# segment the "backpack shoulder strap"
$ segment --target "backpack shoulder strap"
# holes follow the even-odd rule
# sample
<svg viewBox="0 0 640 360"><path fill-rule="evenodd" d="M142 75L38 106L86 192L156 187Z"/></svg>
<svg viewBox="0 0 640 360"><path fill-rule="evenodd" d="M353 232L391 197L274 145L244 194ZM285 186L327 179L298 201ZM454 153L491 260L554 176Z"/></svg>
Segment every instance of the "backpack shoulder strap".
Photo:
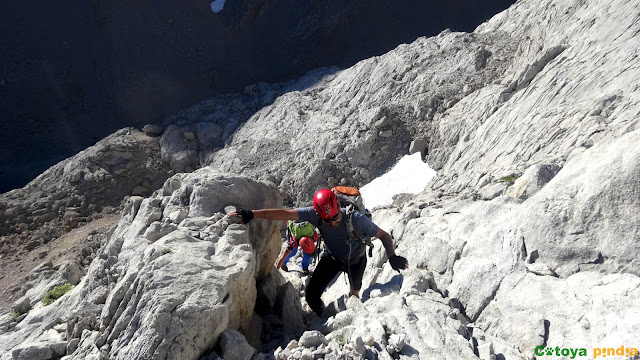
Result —
<svg viewBox="0 0 640 360"><path fill-rule="evenodd" d="M349 205L346 207L346 211L347 223L346 221L347 231L350 236L354 234L357 235L357 234L354 229L352 220L354 209L353 205Z"/></svg>
<svg viewBox="0 0 640 360"><path fill-rule="evenodd" d="M358 234L353 225L353 219L354 211L356 210L354 205L350 205L346 207L347 213L347 221L346 226L350 237L356 240L369 247L369 252L368 250L369 257L372 257L373 245L370 237L366 236L363 237Z"/></svg>

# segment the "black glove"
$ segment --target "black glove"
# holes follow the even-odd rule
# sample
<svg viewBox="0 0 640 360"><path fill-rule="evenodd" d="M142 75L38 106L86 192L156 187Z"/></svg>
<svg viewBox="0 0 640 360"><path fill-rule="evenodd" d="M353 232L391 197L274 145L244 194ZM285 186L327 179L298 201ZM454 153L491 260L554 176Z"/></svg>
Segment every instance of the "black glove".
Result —
<svg viewBox="0 0 640 360"><path fill-rule="evenodd" d="M254 217L254 214L252 210L240 210L236 212L240 215L244 224L248 224Z"/></svg>
<svg viewBox="0 0 640 360"><path fill-rule="evenodd" d="M400 270L404 270L406 268L407 264L407 259L401 256L395 255L390 258L389 257L389 262L392 268L397 271L400 272Z"/></svg>

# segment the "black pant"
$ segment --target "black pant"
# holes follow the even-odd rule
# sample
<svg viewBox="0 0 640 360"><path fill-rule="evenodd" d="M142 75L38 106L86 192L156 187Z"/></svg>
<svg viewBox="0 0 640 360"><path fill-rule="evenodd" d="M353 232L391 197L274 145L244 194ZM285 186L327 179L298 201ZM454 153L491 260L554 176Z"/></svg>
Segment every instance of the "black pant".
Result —
<svg viewBox="0 0 640 360"><path fill-rule="evenodd" d="M359 258L353 259L347 270L347 265L343 261L327 255L322 257L315 268L312 276L306 290L306 300L311 309L320 317L324 307L321 298L322 293L333 279L341 272L346 272L349 274L351 290L360 290L362 284L362 280L367 260L365 254Z"/></svg>

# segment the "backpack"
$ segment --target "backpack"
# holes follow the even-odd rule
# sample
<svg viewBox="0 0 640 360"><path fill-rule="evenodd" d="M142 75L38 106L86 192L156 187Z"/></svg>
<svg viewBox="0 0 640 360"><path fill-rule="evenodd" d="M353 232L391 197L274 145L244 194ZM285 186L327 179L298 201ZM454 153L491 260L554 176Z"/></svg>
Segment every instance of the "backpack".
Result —
<svg viewBox="0 0 640 360"><path fill-rule="evenodd" d="M287 223L287 230L289 234L289 243L292 248L298 247L298 242L302 237L306 236L312 238L315 242L317 239L315 236L316 231L316 227L312 224L306 221L298 221L289 220ZM314 253L311 255L315 258L316 263L320 252L320 246L316 245Z"/></svg>
<svg viewBox="0 0 640 360"><path fill-rule="evenodd" d="M288 228L291 235L297 239L299 239L304 236L313 237L315 231L315 227L310 223L306 221L301 221L303 222L288 220Z"/></svg>
<svg viewBox="0 0 640 360"><path fill-rule="evenodd" d="M371 214L368 209L365 208L360 191L356 187L341 186L337 186L331 189L339 200L342 207L346 208L347 224L347 230L352 240L360 242L369 248L368 255L372 258L373 245L369 236L360 236L355 230L353 226L353 220L352 220L354 211L357 211L371 219Z"/></svg>

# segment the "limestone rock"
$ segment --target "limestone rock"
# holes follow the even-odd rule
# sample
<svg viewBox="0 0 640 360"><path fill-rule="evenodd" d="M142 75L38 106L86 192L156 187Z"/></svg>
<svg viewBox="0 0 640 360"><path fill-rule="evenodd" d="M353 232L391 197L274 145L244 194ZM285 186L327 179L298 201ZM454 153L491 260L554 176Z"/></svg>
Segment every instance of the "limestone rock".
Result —
<svg viewBox="0 0 640 360"><path fill-rule="evenodd" d="M616 323L615 331L600 335L603 340L610 337L617 342L630 341L639 324L625 320L626 314L640 310L640 303L633 294L637 292L640 281L636 276L628 274L618 274L604 275L591 272L581 272L565 279L543 276L514 274L509 276L496 294L496 301L491 302L478 321L478 325L490 335L503 339L510 338L510 344L514 344L522 351L528 351L544 341L548 344L555 344L560 347L567 347L572 343L587 338L595 331L591 324ZM515 324L528 324L532 326L520 326ZM563 303L561 307L555 306L558 302ZM515 317L509 321L506 317ZM499 311L500 317L495 316Z"/></svg>
<svg viewBox="0 0 640 360"><path fill-rule="evenodd" d="M273 308L276 303L276 301L278 294L278 289L282 289L281 287L285 281L279 273L280 272L272 271L258 283L257 287L256 312L263 315L268 314Z"/></svg>
<svg viewBox="0 0 640 360"><path fill-rule="evenodd" d="M45 360L52 359L54 353L49 344L43 343L29 343L21 345L20 347L13 349L10 355L16 360Z"/></svg>
<svg viewBox="0 0 640 360"><path fill-rule="evenodd" d="M304 315L300 301L300 296L290 283L287 283L278 288L278 294L274 306L274 312L283 322L283 332L288 335L298 337L303 333L307 326L307 321Z"/></svg>
<svg viewBox="0 0 640 360"><path fill-rule="evenodd" d="M168 166L162 162L157 139L143 136L141 132L126 127L116 132L74 156L64 160L49 169L23 189L17 189L8 194L0 194L0 211L4 220L0 224L0 236L7 240L13 251L23 250L25 245L20 238L24 236L34 241L33 246L55 242L62 233L106 214L114 211L137 184L148 181L148 189L154 189L160 186L168 176ZM10 275L14 278L21 278L8 266L1 276ZM16 299L20 294L6 294ZM7 264L4 259L0 258L3 267ZM21 284L13 284L17 289ZM69 183L69 178L75 182ZM1 252L9 250L5 248Z"/></svg>
<svg viewBox="0 0 640 360"><path fill-rule="evenodd" d="M62 263L59 267L57 271L59 275L65 283L69 283L74 286L79 284L81 280L85 273L82 267L78 261L69 260Z"/></svg>
<svg viewBox="0 0 640 360"><path fill-rule="evenodd" d="M264 277L264 264L272 266L280 246L280 237L274 238L277 228L276 223L257 220L248 226L230 223L220 212L231 204L241 208L277 207L281 201L278 192L270 185L241 178L227 177L208 169L204 169L195 176L178 176L180 185L164 195L160 192L147 199L131 198L120 224L89 269L87 277L91 280L82 282L67 296L47 307L45 313L32 311L13 338L0 341L0 345L13 347L20 338L21 334L43 332L48 323L67 317L77 309L95 312L102 331L98 337L83 334L73 358L84 358L93 354L96 347L109 358L126 358L135 353L139 355L151 351L184 358L192 358L217 342L220 335L227 328L241 331L259 339L261 326L256 326L252 315L255 305L256 279ZM167 223L167 234L152 244L141 236L156 233L148 228L163 218L165 209L170 215L181 208L187 209L188 217L178 224ZM54 272L49 262L37 269L39 281L45 279L42 274L64 277L65 281L77 282L70 262ZM160 329L175 344L186 344L174 347L147 342ZM218 226L215 239L205 240L199 239L200 233L192 230L197 223L205 234L207 228ZM96 325L83 326L78 323L68 329L70 339L79 337L78 331L93 331ZM104 291L102 286L106 281L110 287L104 305L87 303ZM185 204L182 195L188 192L192 196L191 201Z"/></svg>
<svg viewBox="0 0 640 360"><path fill-rule="evenodd" d="M412 141L409 148L409 154L413 154L419 152L420 152L422 157L424 158L425 154L426 154L427 146L428 145L426 140L422 138L417 138Z"/></svg>
<svg viewBox="0 0 640 360"><path fill-rule="evenodd" d="M149 240L153 242L172 232L176 230L177 226L170 223L166 223L157 221L154 221L145 231L143 236Z"/></svg>
<svg viewBox="0 0 640 360"><path fill-rule="evenodd" d="M486 343L479 346L478 347L479 358L482 360L495 360L496 358L495 352L492 343Z"/></svg>
<svg viewBox="0 0 640 360"><path fill-rule="evenodd" d="M398 352L402 351L405 345L405 335L403 334L392 334L389 338L389 342L387 346L387 349L390 354L394 354Z"/></svg>
<svg viewBox="0 0 640 360"><path fill-rule="evenodd" d="M298 342L300 346L311 348L316 348L323 344L327 346L328 342L323 334L318 331L305 331L300 338Z"/></svg>
<svg viewBox="0 0 640 360"><path fill-rule="evenodd" d="M256 353L256 349L249 345L242 334L234 330L226 330L221 334L220 343L222 350L222 356L224 359L235 360L242 360L249 359Z"/></svg>
<svg viewBox="0 0 640 360"><path fill-rule="evenodd" d="M506 195L524 199L531 197L549 182L561 169L560 165L556 164L544 164L540 165L535 165L526 170L522 176L515 180L514 184L506 191Z"/></svg>
<svg viewBox="0 0 640 360"><path fill-rule="evenodd" d="M384 131L379 132L379 136L384 138L388 138L394 135L392 130L386 130Z"/></svg>
<svg viewBox="0 0 640 360"><path fill-rule="evenodd" d="M146 135L151 136L158 136L162 135L163 130L160 126L152 124L147 124L143 126L142 130Z"/></svg>
<svg viewBox="0 0 640 360"><path fill-rule="evenodd" d="M176 172L188 172L187 169L192 169L192 165L198 163L195 145L187 140L183 135L183 130L177 126L171 125L165 131L160 139L160 149L163 160L169 163L172 169Z"/></svg>
<svg viewBox="0 0 640 360"><path fill-rule="evenodd" d="M391 121L387 116L383 116L382 118L375 122L375 127L381 129L379 128L383 128L391 124Z"/></svg>
<svg viewBox="0 0 640 360"><path fill-rule="evenodd" d="M183 134L184 138L187 140L191 141L195 140L195 134L193 132L189 131L188 131L184 133Z"/></svg>
<svg viewBox="0 0 640 360"><path fill-rule="evenodd" d="M57 286L69 283L73 285L77 285L85 274L82 265L76 260L68 260L61 264L56 272L50 262L43 263L37 268L33 270L30 276L32 280L23 285L22 291L24 292L23 300L27 297L31 302L30 308L34 306L42 300L47 292Z"/></svg>
<svg viewBox="0 0 640 360"><path fill-rule="evenodd" d="M23 296L23 297L15 301L12 305L12 311L17 312L15 313L23 314L25 313L31 309L31 301L29 297L25 296Z"/></svg>

